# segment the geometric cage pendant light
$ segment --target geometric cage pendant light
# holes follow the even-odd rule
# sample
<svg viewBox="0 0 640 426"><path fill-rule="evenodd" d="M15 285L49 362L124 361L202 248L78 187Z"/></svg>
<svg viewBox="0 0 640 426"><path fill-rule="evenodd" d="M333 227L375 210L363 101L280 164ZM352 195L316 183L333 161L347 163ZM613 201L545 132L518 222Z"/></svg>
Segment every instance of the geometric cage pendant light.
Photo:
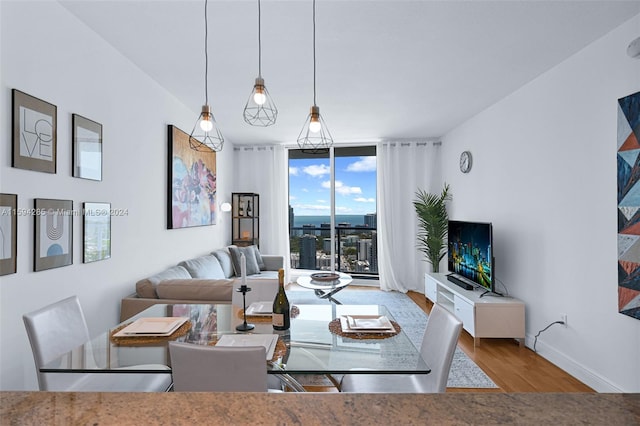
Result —
<svg viewBox="0 0 640 426"><path fill-rule="evenodd" d="M224 139L218 127L208 102L208 25L207 14L208 0L205 0L204 20L205 24L205 41L204 45L205 55L205 103L189 137L189 144L191 149L198 151L221 151L224 144Z"/></svg>
<svg viewBox="0 0 640 426"><path fill-rule="evenodd" d="M320 113L320 109L316 104L316 1L313 0L313 93L313 105L300 133L297 140L297 143L302 152L316 154L327 153L333 144L333 140L326 124Z"/></svg>
<svg viewBox="0 0 640 426"><path fill-rule="evenodd" d="M278 111L266 87L261 74L261 5L260 0L258 0L258 61L259 69L258 76L255 81L254 87L246 103L243 114L245 122L251 125L263 127L269 126L275 124L277 117Z"/></svg>

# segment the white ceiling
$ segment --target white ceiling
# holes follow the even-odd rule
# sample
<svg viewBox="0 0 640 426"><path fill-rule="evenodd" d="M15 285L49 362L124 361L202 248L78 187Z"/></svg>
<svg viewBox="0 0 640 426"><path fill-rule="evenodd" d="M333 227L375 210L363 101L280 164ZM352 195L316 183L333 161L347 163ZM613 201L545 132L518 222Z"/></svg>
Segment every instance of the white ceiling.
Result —
<svg viewBox="0 0 640 426"><path fill-rule="evenodd" d="M440 136L556 65L640 12L640 1L523 1L489 1L317 0L317 103L336 143L401 138L427 138ZM262 0L262 74L279 111L277 124L266 128L248 126L243 120L242 111L258 72L257 23L257 0L209 0L209 100L224 137L236 144L290 143L295 141L313 102L312 0ZM204 0L58 0L69 10L183 103L194 110L194 121L204 100ZM174 123L188 132L194 124L190 123Z"/></svg>

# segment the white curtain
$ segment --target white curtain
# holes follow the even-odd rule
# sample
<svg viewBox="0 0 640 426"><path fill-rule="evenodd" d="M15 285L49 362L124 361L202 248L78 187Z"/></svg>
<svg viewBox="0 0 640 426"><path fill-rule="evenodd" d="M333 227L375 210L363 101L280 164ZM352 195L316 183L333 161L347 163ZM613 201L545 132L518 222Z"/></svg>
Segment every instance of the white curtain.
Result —
<svg viewBox="0 0 640 426"><path fill-rule="evenodd" d="M288 273L289 257L288 191L288 172L287 149L280 145L271 146L242 146L234 148L235 171L234 175L233 192L253 192L260 195L260 233L259 240L261 253L268 254L275 254L285 256L285 269Z"/></svg>
<svg viewBox="0 0 640 426"><path fill-rule="evenodd" d="M403 292L413 290L424 293L424 274L428 269L429 265L416 247L417 219L413 203L417 189L421 189L438 194L442 189L442 180L440 176L439 156L440 156L439 142L410 141L380 142L377 147L377 179L377 196L378 264L381 290L389 291L394 290Z"/></svg>

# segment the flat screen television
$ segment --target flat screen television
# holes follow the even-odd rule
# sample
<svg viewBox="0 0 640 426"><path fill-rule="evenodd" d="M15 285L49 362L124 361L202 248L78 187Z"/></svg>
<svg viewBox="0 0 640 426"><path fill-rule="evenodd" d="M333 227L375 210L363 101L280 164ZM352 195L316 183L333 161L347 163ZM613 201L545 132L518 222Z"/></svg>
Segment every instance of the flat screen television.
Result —
<svg viewBox="0 0 640 426"><path fill-rule="evenodd" d="M482 287L488 292L495 292L494 263L492 229L492 223L458 221L448 221L448 269L450 273L447 278L451 281L466 289L471 289L477 287Z"/></svg>

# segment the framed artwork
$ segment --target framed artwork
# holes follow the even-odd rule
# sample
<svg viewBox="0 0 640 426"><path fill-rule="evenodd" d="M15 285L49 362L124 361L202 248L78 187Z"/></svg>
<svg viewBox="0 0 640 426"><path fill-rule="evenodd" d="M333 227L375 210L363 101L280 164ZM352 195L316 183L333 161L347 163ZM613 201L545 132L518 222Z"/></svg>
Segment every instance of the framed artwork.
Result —
<svg viewBox="0 0 640 426"><path fill-rule="evenodd" d="M77 114L72 114L72 144L73 148L72 165L72 173L73 177L81 178L99 181L102 181L102 125Z"/></svg>
<svg viewBox="0 0 640 426"><path fill-rule="evenodd" d="M35 222L34 267L34 271L38 271L70 265L73 261L72 255L73 213L73 200L34 199L34 214Z"/></svg>
<svg viewBox="0 0 640 426"><path fill-rule="evenodd" d="M103 203L85 202L83 205L83 263L94 262L111 258L111 203Z"/></svg>
<svg viewBox="0 0 640 426"><path fill-rule="evenodd" d="M639 178L640 174L640 91L618 100L617 159L617 189L618 211L618 312L640 320L640 182Z"/></svg>
<svg viewBox="0 0 640 426"><path fill-rule="evenodd" d="M56 106L13 88L12 93L12 166L18 168L50 173L56 173L57 145L56 133L57 129L57 110Z"/></svg>
<svg viewBox="0 0 640 426"><path fill-rule="evenodd" d="M216 152L212 150L204 151L195 151L189 147L189 135L173 125L168 125L168 229L173 229L216 224Z"/></svg>
<svg viewBox="0 0 640 426"><path fill-rule="evenodd" d="M4 275L11 274L16 272L17 246L17 194L0 194L0 275Z"/></svg>

